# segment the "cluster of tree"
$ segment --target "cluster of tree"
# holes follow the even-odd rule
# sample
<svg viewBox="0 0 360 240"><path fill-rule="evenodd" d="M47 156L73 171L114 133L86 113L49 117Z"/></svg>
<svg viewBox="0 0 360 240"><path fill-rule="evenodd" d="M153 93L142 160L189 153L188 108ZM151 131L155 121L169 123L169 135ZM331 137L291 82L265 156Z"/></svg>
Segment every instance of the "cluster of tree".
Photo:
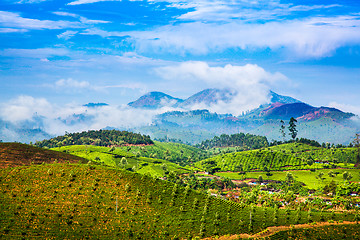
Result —
<svg viewBox="0 0 360 240"><path fill-rule="evenodd" d="M216 136L212 139L203 141L199 144L198 144L194 146L203 149L208 149L218 147L233 147L238 146L245 147L248 149L258 149L260 148L269 146L269 143L266 137L262 136L252 135L253 134L236 133L238 134L226 135L228 134L223 134L219 136Z"/></svg>
<svg viewBox="0 0 360 240"><path fill-rule="evenodd" d="M299 138L301 139L296 138L295 141L301 143L316 147L325 147L325 143L324 142L322 146L319 142L318 142L315 140L313 140L305 138ZM270 143L270 146L274 146L288 143L292 143L293 141L294 140L283 141L279 141L275 140ZM342 147L344 146L340 145L336 147Z"/></svg>
<svg viewBox="0 0 360 240"><path fill-rule="evenodd" d="M179 143L181 144L192 145L188 142L183 142L181 139L169 138L166 136L163 138L156 138L154 139L155 141L164 142Z"/></svg>
<svg viewBox="0 0 360 240"><path fill-rule="evenodd" d="M69 145L90 145L103 146L107 146L138 145L150 145L154 143L149 136L131 132L126 131L110 130L92 130L87 132L75 133L67 133L63 136L59 136L48 140L38 141L35 144L36 146L41 147L47 147L51 148Z"/></svg>
<svg viewBox="0 0 360 240"><path fill-rule="evenodd" d="M291 117L289 121L289 127L288 125L289 134L293 140L294 141L295 141L298 131L296 128L296 126L297 120L293 117ZM282 119L280 122L281 123L280 130L281 135L284 141L285 141L286 137L286 131L285 133L286 126L285 128L285 123Z"/></svg>

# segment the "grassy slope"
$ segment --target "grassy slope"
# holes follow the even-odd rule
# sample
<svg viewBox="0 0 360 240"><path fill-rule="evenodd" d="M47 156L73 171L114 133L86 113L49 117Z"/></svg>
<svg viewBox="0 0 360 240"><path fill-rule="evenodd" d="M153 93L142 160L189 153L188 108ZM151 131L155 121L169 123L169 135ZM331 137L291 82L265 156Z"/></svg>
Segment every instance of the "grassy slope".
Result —
<svg viewBox="0 0 360 240"><path fill-rule="evenodd" d="M202 168L210 160L216 161L216 167L220 168L223 171L234 171L237 166L242 165L244 171L251 171L262 170L266 167L271 170L278 170L322 168L326 167L326 164L315 163L311 166L307 165L307 160L311 158L315 161L344 162L354 163L356 150L354 148L328 149L313 147L305 144L297 143L290 143L258 150L253 150L242 152L219 155L196 163L195 166ZM349 164L348 167L353 166L353 164Z"/></svg>
<svg viewBox="0 0 360 240"><path fill-rule="evenodd" d="M180 163L184 160L191 159L191 161L197 161L197 158L205 158L206 154L206 151L187 145L183 144L175 143L169 143L154 141L154 145L140 146L131 146L131 150L130 150L133 154L140 153L141 156L145 157L149 157L152 155L156 154L156 158L165 159L167 158L168 160L173 162ZM128 147L120 147L120 150L127 151Z"/></svg>
<svg viewBox="0 0 360 240"><path fill-rule="evenodd" d="M303 182L308 188L313 189L317 189L322 187L329 183L333 180L337 183L341 183L344 181L342 177L343 172L348 171L353 177L350 181L360 182L360 170L356 169L321 169L323 170L318 170L314 172L307 170L298 170L290 171L293 175L296 181ZM240 175L235 172L218 172L214 175L225 177L232 179L238 179L240 180L246 178L257 179L261 175L264 180L271 180L284 181L286 176L287 172L283 171L274 171L272 176L266 176L266 172L248 172L244 175ZM339 172L336 176L332 178L328 176L328 171ZM317 176L320 172L324 172L323 180L318 179Z"/></svg>
<svg viewBox="0 0 360 240"><path fill-rule="evenodd" d="M8 167L12 167L25 165L47 163L51 163L55 161L60 162L69 162L76 163L86 161L83 158L65 153L44 149L36 147L29 145L18 143L0 143L0 168Z"/></svg>
<svg viewBox="0 0 360 240"><path fill-rule="evenodd" d="M154 176L159 177L163 177L165 172L161 165L166 164L168 171L175 171L179 173L185 173L189 170L185 167L181 167L178 165L165 160L142 157L137 157L130 151L125 151L121 148L117 148L113 151L110 151L110 148L106 147L102 147L85 145L76 145L74 146L66 146L58 148L54 148L54 150L62 152L65 151L72 154L96 162L100 162L94 159L99 158L101 162L109 166L118 167L122 157L126 157L128 164L123 168L131 168L134 166L136 167L136 171L140 173L149 173Z"/></svg>
<svg viewBox="0 0 360 240"><path fill-rule="evenodd" d="M291 210L287 216L284 210L278 210L276 222L274 224L274 210L266 208L255 208L251 215L252 225L249 230L250 206L244 206L207 196L189 189L188 193L183 187L161 180L157 180L147 176L101 166L64 164L53 164L49 165L36 165L25 167L0 169L0 234L9 239L20 238L33 238L37 237L46 238L77 239L86 236L93 239L160 239L189 238L200 235L204 236L221 235L249 232L257 232L268 226L274 225L290 225L295 223L296 213ZM337 214L336 219L351 220L355 217L351 214L341 215ZM308 221L306 212L300 212L300 224ZM313 221L319 221L321 215L317 212L313 212ZM330 215L325 213L324 218L329 219Z"/></svg>

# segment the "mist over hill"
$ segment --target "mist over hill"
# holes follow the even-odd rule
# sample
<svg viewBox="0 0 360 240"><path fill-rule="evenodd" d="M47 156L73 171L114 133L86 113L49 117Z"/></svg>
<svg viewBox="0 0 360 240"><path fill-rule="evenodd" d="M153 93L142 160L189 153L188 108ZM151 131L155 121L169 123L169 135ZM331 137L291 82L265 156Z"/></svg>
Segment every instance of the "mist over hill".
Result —
<svg viewBox="0 0 360 240"><path fill-rule="evenodd" d="M69 133L101 129L112 129L133 131L148 135L153 139L169 139L194 144L221 134L249 133L268 137L268 141L277 140L283 140L279 131L281 119L286 124L291 117L296 117L297 123L298 137L310 138L322 142L348 144L360 128L360 119L352 113L347 113L335 108L312 106L289 96L284 96L271 91L263 98L268 100L250 110L244 107L247 103L241 104L241 94L234 90L227 88L223 89L211 88L198 92L185 99L177 98L161 92L150 92L127 104L116 106L105 103L90 103L79 106L75 105L65 109L60 106L53 105L46 103L46 110L36 111L36 106L43 103L34 102L32 109L28 109L29 115L15 114L10 113L0 119L0 140L5 141L33 142ZM21 99L30 103L32 99ZM11 105L9 108L19 107ZM290 138L287 133L286 138Z"/></svg>

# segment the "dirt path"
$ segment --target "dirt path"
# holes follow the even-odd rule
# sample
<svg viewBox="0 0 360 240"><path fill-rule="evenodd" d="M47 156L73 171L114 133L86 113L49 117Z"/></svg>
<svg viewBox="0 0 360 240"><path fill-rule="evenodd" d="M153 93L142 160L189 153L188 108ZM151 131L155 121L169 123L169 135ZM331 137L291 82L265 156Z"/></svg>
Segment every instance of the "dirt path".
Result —
<svg viewBox="0 0 360 240"><path fill-rule="evenodd" d="M278 232L292 229L292 228L296 229L307 228L314 228L323 226L334 225L336 225L358 224L357 222L353 222L345 221L341 223L337 222L332 223L326 222L321 222L314 224L301 224L290 226L277 226L269 227L263 231L255 234L254 235L244 234L229 235L218 237L220 238L211 238L213 237L207 238L202 239L204 240L211 240L215 239L224 240L232 240L242 238L246 238L244 239L251 238L261 238L268 237Z"/></svg>

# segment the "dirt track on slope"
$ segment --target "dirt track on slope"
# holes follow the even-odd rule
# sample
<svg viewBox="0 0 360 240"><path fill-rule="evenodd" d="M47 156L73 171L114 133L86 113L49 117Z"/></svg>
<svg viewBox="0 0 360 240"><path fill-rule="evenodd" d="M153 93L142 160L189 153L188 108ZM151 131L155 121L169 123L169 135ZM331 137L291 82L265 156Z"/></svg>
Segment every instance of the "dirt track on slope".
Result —
<svg viewBox="0 0 360 240"><path fill-rule="evenodd" d="M289 226L277 226L269 227L263 231L252 235L248 234L244 234L228 235L217 238L209 237L211 238L205 238L202 240L212 240L216 239L221 240L229 240L242 239L255 238L253 239L268 237L278 232L283 231L294 229L311 228L333 225L341 225L358 224L357 222L353 222L345 221L340 223L338 222L328 223L330 222L321 222L314 224L301 224Z"/></svg>

